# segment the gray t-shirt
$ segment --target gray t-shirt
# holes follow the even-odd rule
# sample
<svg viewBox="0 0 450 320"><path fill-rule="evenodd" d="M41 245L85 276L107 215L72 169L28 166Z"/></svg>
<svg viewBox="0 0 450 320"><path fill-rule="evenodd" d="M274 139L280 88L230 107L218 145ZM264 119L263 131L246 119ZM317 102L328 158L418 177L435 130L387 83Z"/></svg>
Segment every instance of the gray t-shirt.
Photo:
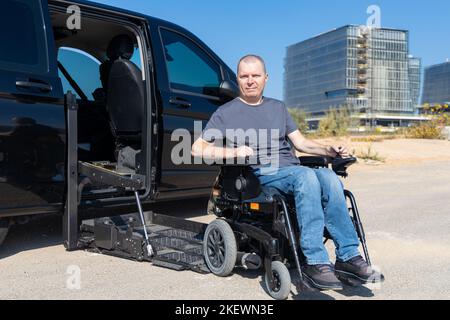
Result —
<svg viewBox="0 0 450 320"><path fill-rule="evenodd" d="M255 106L244 103L241 99L237 98L218 108L207 124L202 134L202 138L206 141L224 145L224 139L226 139L226 146L235 148L241 146L247 145L253 149L255 156L249 160L253 168L270 167L276 168L290 166L299 164L299 160L294 156L291 146L286 139L287 135L299 129L288 112L283 102L269 98L264 98L262 104Z"/></svg>

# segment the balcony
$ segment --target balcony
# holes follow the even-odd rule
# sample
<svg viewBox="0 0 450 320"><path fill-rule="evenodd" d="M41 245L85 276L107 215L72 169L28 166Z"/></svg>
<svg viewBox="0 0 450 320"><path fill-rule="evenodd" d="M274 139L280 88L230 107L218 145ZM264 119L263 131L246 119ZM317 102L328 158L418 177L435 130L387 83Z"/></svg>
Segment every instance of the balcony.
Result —
<svg viewBox="0 0 450 320"><path fill-rule="evenodd" d="M362 38L358 38L357 41L358 44L367 44L368 39L364 37L360 37Z"/></svg>
<svg viewBox="0 0 450 320"><path fill-rule="evenodd" d="M358 74L361 75L366 75L368 70L366 69L368 68L362 68L358 69Z"/></svg>
<svg viewBox="0 0 450 320"><path fill-rule="evenodd" d="M365 78L358 78L358 85L366 85L367 83L367 79Z"/></svg>
<svg viewBox="0 0 450 320"><path fill-rule="evenodd" d="M367 56L367 50L365 49L358 49L357 51L357 55L359 56L363 56L367 58L368 54Z"/></svg>
<svg viewBox="0 0 450 320"><path fill-rule="evenodd" d="M358 69L361 69L359 70L363 69L367 69L368 68L368 64L358 64Z"/></svg>
<svg viewBox="0 0 450 320"><path fill-rule="evenodd" d="M357 62L359 67L359 65L365 66L363 65L367 65L367 61L368 63L367 59L362 58L358 58Z"/></svg>

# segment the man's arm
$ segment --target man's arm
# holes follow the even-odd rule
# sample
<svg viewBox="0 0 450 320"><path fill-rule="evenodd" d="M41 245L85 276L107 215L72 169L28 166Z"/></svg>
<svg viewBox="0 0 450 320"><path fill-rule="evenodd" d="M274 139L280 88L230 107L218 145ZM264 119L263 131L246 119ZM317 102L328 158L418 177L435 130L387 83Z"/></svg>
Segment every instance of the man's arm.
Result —
<svg viewBox="0 0 450 320"><path fill-rule="evenodd" d="M349 157L349 154L346 148L341 146L332 146L324 145L304 137L298 129L288 135L288 137L294 146L297 151L313 155L331 157L341 156L342 157Z"/></svg>
<svg viewBox="0 0 450 320"><path fill-rule="evenodd" d="M242 146L238 148L234 148L218 147L213 144L206 141L200 137L196 140L192 146L191 154L195 157L199 157L205 159L212 159L220 161L220 160L234 158L239 158L253 155L253 151L250 147Z"/></svg>

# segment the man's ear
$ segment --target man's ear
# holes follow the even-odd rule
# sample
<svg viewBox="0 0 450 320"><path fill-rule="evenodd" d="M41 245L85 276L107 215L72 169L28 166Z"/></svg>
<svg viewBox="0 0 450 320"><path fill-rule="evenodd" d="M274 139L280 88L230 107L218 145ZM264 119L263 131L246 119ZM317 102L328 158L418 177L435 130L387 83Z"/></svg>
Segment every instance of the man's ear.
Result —
<svg viewBox="0 0 450 320"><path fill-rule="evenodd" d="M267 82L269 79L269 75L267 72L265 76L265 81Z"/></svg>

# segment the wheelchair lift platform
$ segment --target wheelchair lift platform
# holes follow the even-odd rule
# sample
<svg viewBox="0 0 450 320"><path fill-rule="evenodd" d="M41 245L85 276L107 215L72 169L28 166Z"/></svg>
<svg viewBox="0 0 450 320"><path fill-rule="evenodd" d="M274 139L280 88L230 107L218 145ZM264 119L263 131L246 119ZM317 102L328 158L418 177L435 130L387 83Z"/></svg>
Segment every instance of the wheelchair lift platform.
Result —
<svg viewBox="0 0 450 320"><path fill-rule="evenodd" d="M80 228L81 233L79 240L81 247L90 251L127 259L150 262L154 265L179 271L190 270L200 273L210 273L203 257L203 236L206 225L196 222L183 220L178 218L151 212L144 213L146 223L145 230L148 235L149 242L153 250L153 256L149 255L146 249L146 241L144 229L139 218L139 214L132 214L87 220L83 221Z"/></svg>
<svg viewBox="0 0 450 320"><path fill-rule="evenodd" d="M176 270L190 270L202 273L210 272L204 261L202 244L203 238L207 225L170 216L149 212L144 212L142 209L139 191L145 189L146 176L118 167L116 163L105 162L88 162L78 161L77 120L77 104L74 96L69 93L66 97L68 134L67 149L67 184L66 201L63 219L63 244L68 251L79 250L83 249L117 257L141 261L148 261L155 265ZM81 210L80 202L83 189L87 183L93 186L107 186L129 193L134 193L137 213L82 220ZM94 206L87 209L96 211Z"/></svg>
<svg viewBox="0 0 450 320"><path fill-rule="evenodd" d="M78 170L84 178L93 184L97 183L111 186L134 192L138 213L83 220L78 223L78 208L75 204L71 207L72 213L66 208L67 217L71 216L73 223L77 224L78 228L71 226L73 234L71 239L67 239L69 234L65 233L65 245L68 250L81 249L131 260L152 262L153 265L164 267L179 271L190 270L200 273L210 273L203 257L203 236L207 225L199 222L190 221L175 217L151 212L143 212L138 191L144 186L142 177L115 171L113 163L88 163L79 161ZM78 184L76 190L70 190L68 202L79 200L82 184ZM72 243L72 247L68 244Z"/></svg>
<svg viewBox="0 0 450 320"><path fill-rule="evenodd" d="M65 243L67 250L81 249L127 259L151 262L155 265L176 270L190 270L201 273L210 273L203 257L203 235L208 225L152 212L143 212L138 191L143 188L143 180L141 176L117 171L113 163L89 163L79 161L77 169L84 179L88 179L91 184L98 184L112 186L116 188L134 192L138 213L83 220L78 224L78 206L74 203L71 208L72 212L66 212L79 227L75 229L72 225L74 239L66 239ZM77 185L76 189L70 187L68 202L79 201L83 183ZM69 247L70 242L76 247Z"/></svg>

